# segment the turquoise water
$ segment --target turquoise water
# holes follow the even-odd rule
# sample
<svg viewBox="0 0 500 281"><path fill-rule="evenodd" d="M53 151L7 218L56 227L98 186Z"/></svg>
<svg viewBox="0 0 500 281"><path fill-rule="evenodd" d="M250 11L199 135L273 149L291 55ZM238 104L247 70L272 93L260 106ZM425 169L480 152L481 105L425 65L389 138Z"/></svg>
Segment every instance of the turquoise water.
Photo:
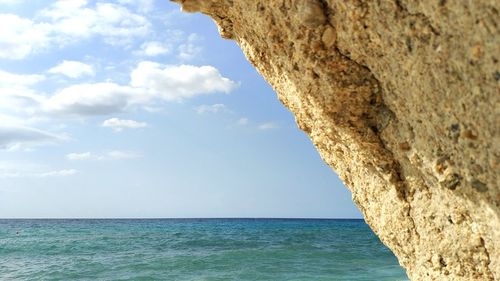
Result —
<svg viewBox="0 0 500 281"><path fill-rule="evenodd" d="M163 220L0 220L0 280L408 280L393 254L383 245L362 220L293 220L271 219L167 219Z"/></svg>

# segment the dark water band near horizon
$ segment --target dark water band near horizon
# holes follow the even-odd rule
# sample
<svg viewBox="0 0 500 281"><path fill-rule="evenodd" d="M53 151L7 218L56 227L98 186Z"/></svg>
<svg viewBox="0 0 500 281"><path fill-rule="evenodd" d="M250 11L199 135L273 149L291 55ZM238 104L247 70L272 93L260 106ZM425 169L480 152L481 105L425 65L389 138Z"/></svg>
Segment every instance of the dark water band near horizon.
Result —
<svg viewBox="0 0 500 281"><path fill-rule="evenodd" d="M363 220L353 219L0 219L0 280L367 280L408 280L403 268L399 266L396 258L380 241Z"/></svg>

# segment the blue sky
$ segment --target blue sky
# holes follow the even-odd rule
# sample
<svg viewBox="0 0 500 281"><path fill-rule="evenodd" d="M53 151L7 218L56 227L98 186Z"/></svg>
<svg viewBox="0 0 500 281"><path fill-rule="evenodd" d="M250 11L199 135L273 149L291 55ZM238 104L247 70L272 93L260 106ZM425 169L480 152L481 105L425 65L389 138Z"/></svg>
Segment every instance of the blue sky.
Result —
<svg viewBox="0 0 500 281"><path fill-rule="evenodd" d="M207 16L180 13L178 6L167 1L134 0L94 1L77 0L63 1L0 0L0 165L0 217L291 217L360 218L360 213L351 201L351 195L328 166L324 164L308 138L297 128L292 114L281 105L270 87L245 59L241 51L234 42L221 39L213 22Z"/></svg>

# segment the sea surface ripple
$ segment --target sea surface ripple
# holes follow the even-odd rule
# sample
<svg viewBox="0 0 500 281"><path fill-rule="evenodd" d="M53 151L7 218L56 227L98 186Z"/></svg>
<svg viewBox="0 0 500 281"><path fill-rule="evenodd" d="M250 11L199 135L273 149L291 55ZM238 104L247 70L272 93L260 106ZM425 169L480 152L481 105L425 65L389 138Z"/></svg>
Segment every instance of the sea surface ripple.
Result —
<svg viewBox="0 0 500 281"><path fill-rule="evenodd" d="M408 280L393 254L380 242L363 220L313 220L291 219L152 219L122 220L87 220L0 220L0 280L368 280Z"/></svg>

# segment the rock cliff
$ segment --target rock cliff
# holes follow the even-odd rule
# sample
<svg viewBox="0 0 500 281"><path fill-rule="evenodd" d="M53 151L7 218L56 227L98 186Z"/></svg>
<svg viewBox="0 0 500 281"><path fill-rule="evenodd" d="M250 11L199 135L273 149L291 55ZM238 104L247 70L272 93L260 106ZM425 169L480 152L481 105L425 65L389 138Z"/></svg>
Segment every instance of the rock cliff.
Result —
<svg viewBox="0 0 500 281"><path fill-rule="evenodd" d="M368 224L387 246L394 252L412 280L500 280L500 195L499 182L500 160L500 70L498 64L500 57L500 2L496 0L455 1L439 0L269 0L176 0L186 12L201 12L214 18L222 37L236 40L248 59L273 87L282 103L294 113L298 126L308 134L323 158L339 175L352 192L353 199L362 211Z"/></svg>

